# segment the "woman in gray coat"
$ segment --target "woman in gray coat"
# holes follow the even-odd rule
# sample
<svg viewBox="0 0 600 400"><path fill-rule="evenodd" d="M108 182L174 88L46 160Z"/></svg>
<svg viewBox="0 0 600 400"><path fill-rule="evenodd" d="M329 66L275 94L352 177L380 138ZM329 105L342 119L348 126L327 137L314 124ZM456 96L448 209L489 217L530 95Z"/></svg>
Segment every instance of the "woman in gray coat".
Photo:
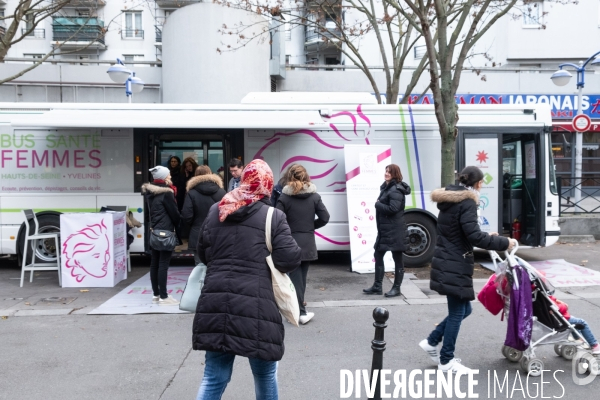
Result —
<svg viewBox="0 0 600 400"><path fill-rule="evenodd" d="M282 210L285 214L293 237L302 251L300 267L289 273L290 278L294 284L298 299L300 310L300 324L306 324L313 318L314 312L307 313L304 303L304 298L308 270L310 263L318 258L314 231L326 225L329 220L329 214L323 203L315 185L311 183L310 178L305 168L297 163L290 167L287 176L287 185L283 188L282 193L278 200L276 208Z"/></svg>

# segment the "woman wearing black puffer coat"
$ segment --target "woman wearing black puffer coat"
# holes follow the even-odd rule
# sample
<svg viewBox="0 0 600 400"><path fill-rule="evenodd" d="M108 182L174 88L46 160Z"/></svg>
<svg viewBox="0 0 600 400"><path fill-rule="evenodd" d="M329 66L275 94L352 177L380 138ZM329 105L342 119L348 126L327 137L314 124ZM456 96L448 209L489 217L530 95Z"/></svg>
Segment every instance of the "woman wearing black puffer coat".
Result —
<svg viewBox="0 0 600 400"><path fill-rule="evenodd" d="M445 188L434 190L431 195L432 201L438 203L437 242L432 263L430 288L447 297L448 315L427 338L420 342L419 346L425 351L438 366L438 370L467 373L470 369L462 365L460 359L454 358L455 345L462 320L472 312L470 301L475 299L472 276L474 269L473 248L501 251L510 249L516 244L515 240L499 236L495 233L488 233L481 231L478 222L479 191L483 183L483 173L478 167L468 166L459 175L460 185L450 185ZM439 355L437 347L443 339L443 344Z"/></svg>
<svg viewBox="0 0 600 400"><path fill-rule="evenodd" d="M208 166L204 165L196 167L195 176L189 179L186 189L187 191L181 215L184 222L190 226L188 248L194 251L196 265L200 262L196 250L200 229L206 217L211 206L221 200L226 193L223 187L223 182L219 176L213 174Z"/></svg>
<svg viewBox="0 0 600 400"><path fill-rule="evenodd" d="M384 254L391 250L395 265L395 276L393 285L390 291L384 295L388 297L401 296L400 287L404 276L403 253L407 248L407 228L404 220L405 198L411 191L411 187L404 182L399 166L395 164L386 165L385 181L380 187L381 192L375 205L377 229L378 233L374 247L375 269L375 280L373 286L362 291L366 294L382 294L382 283L384 275Z"/></svg>
<svg viewBox="0 0 600 400"><path fill-rule="evenodd" d="M302 165L294 164L289 169L286 175L287 181L278 200L276 207L285 213L293 237L302 251L302 261L299 267L288 274L294 285L299 304L300 312L299 323L304 324L308 323L314 316L313 312L307 312L304 302L308 271L311 261L317 260L318 256L314 231L326 225L330 216L318 193L316 187L310 180L310 176Z"/></svg>
<svg viewBox="0 0 600 400"><path fill-rule="evenodd" d="M153 182L142 185L141 193L145 196L149 211L149 221L150 229L155 230L164 230L172 232L179 226L180 221L180 217L175 198L175 190L172 183L169 170L162 166L157 166L149 170L153 177ZM160 305L170 306L179 305L178 301L168 294L167 289L167 278L170 261L173 251L161 251L151 248L151 256L150 275L153 292L153 296L152 303Z"/></svg>

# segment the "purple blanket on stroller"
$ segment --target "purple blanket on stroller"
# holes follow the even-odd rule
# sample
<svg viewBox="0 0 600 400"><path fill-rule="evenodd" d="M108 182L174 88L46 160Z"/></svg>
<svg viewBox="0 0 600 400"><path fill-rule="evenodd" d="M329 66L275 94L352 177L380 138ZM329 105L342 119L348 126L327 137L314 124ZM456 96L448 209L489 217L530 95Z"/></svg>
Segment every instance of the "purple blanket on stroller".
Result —
<svg viewBox="0 0 600 400"><path fill-rule="evenodd" d="M505 345L520 351L524 351L529 347L531 338L533 321L532 317L533 315L532 295L531 282L527 271L519 266L513 268L514 274L514 280L518 282L518 290L514 281L511 288L509 315L507 325L507 332Z"/></svg>

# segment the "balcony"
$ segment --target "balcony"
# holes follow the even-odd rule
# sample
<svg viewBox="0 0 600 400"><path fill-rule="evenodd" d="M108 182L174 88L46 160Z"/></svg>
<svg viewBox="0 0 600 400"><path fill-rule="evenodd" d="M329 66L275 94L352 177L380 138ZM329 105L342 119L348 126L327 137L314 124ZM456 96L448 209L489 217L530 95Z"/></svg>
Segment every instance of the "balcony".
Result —
<svg viewBox="0 0 600 400"><path fill-rule="evenodd" d="M105 0L71 0L62 8L81 8L85 7L88 8L94 8L103 7L107 4Z"/></svg>
<svg viewBox="0 0 600 400"><path fill-rule="evenodd" d="M334 21L329 21L325 24L325 28L321 31L316 27L306 27L305 34L305 46L306 50L310 51L318 49L326 49L335 47L330 41L338 41L337 37L341 37L341 33Z"/></svg>
<svg viewBox="0 0 600 400"><path fill-rule="evenodd" d="M121 30L121 38L129 40L130 39L144 39L144 30L134 29L125 29Z"/></svg>
<svg viewBox="0 0 600 400"><path fill-rule="evenodd" d="M162 26L155 25L155 47L159 49L162 49Z"/></svg>
<svg viewBox="0 0 600 400"><path fill-rule="evenodd" d="M85 47L88 49L98 49L102 50L106 49L104 38L105 31L103 21L97 18L75 17L53 17L53 41L64 43L60 48L67 49L76 49Z"/></svg>
<svg viewBox="0 0 600 400"><path fill-rule="evenodd" d="M203 1L201 0L155 0L156 5L160 7L169 8L178 8L183 7L187 5L194 4L201 2Z"/></svg>
<svg viewBox="0 0 600 400"><path fill-rule="evenodd" d="M22 28L20 33L28 38L43 39L45 39L45 29L34 29L30 31L32 32L27 33L29 29L25 28Z"/></svg>

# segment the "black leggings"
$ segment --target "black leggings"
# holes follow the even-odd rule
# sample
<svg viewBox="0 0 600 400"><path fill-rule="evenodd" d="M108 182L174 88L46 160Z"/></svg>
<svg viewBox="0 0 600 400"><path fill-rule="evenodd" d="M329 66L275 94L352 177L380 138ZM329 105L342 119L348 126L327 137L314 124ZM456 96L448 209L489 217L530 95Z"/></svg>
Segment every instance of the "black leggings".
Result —
<svg viewBox="0 0 600 400"><path fill-rule="evenodd" d="M402 273L404 272L403 259L403 251L391 251L395 265L395 270ZM384 256L388 251L381 251L375 250L374 254L375 262L375 266L384 266Z"/></svg>
<svg viewBox="0 0 600 400"><path fill-rule="evenodd" d="M150 277L154 296L160 296L160 298L164 299L168 297L167 286L167 278L170 261L173 251L158 251L151 248L152 259L151 257L150 272Z"/></svg>
<svg viewBox="0 0 600 400"><path fill-rule="evenodd" d="M303 305L306 286L307 275L310 264L310 261L302 261L299 267L294 270L288 274L291 280L294 285L298 300L299 304L300 311L300 315L307 315L306 307Z"/></svg>

